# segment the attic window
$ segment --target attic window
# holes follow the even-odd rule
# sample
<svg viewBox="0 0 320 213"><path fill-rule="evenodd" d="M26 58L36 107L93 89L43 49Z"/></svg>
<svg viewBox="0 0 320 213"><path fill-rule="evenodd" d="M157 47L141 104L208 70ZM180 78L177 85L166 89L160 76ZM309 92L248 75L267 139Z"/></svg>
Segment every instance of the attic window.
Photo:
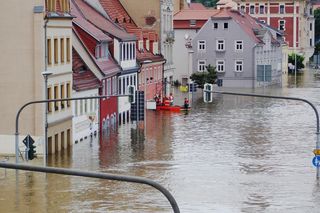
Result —
<svg viewBox="0 0 320 213"><path fill-rule="evenodd" d="M118 19L116 17L115 22L115 23L119 23Z"/></svg>
<svg viewBox="0 0 320 213"><path fill-rule="evenodd" d="M123 18L123 23L126 23L126 18Z"/></svg>
<svg viewBox="0 0 320 213"><path fill-rule="evenodd" d="M218 29L218 23L214 23L214 29Z"/></svg>
<svg viewBox="0 0 320 213"><path fill-rule="evenodd" d="M224 29L228 29L228 23L224 23Z"/></svg>
<svg viewBox="0 0 320 213"><path fill-rule="evenodd" d="M86 66L84 65L79 68L79 73L81 73L85 72L86 68Z"/></svg>
<svg viewBox="0 0 320 213"><path fill-rule="evenodd" d="M190 26L196 26L196 20L192 20L194 19L190 20Z"/></svg>

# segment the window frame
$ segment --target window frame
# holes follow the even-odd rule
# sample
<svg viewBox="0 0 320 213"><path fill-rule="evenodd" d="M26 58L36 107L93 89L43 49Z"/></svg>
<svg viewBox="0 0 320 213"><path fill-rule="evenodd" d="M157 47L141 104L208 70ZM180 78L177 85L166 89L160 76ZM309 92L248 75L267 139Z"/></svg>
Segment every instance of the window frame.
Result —
<svg viewBox="0 0 320 213"><path fill-rule="evenodd" d="M279 14L285 14L286 13L285 9L285 5L283 4L279 4ZM282 8L283 6L283 10Z"/></svg>
<svg viewBox="0 0 320 213"><path fill-rule="evenodd" d="M278 19L278 30L283 31L287 30L286 29L285 24L286 26L286 21L284 19L280 19L279 21ZM281 25L282 27L281 22L283 22L283 29L280 29Z"/></svg>
<svg viewBox="0 0 320 213"><path fill-rule="evenodd" d="M225 40L223 39L217 39L216 42L216 51L222 52L225 51ZM220 45L224 46L222 47L224 48L220 48ZM221 42L223 43L220 43Z"/></svg>
<svg viewBox="0 0 320 213"><path fill-rule="evenodd" d="M255 5L251 4L249 7L249 14L255 14ZM253 7L253 11L252 9Z"/></svg>
<svg viewBox="0 0 320 213"><path fill-rule="evenodd" d="M206 50L206 41L204 40L198 40L198 51L200 51L205 52Z"/></svg>
<svg viewBox="0 0 320 213"><path fill-rule="evenodd" d="M221 59L217 59L216 62L216 71L219 73L224 73L225 71L225 60ZM222 70L220 69L222 66ZM222 64L219 63L223 62L222 63Z"/></svg>
<svg viewBox="0 0 320 213"><path fill-rule="evenodd" d="M259 14L265 14L265 5L261 4L260 6L259 4ZM261 9L262 9L262 10L261 11Z"/></svg>
<svg viewBox="0 0 320 213"><path fill-rule="evenodd" d="M234 71L238 73L242 73L244 69L243 70L244 66L244 60L240 59L236 59L235 61L235 65L234 69L235 67ZM239 72L238 67L239 65L241 68L241 69ZM238 64L238 62L241 62L241 64Z"/></svg>
<svg viewBox="0 0 320 213"><path fill-rule="evenodd" d="M243 47L244 45L243 40L235 40L235 52L243 52L244 48ZM238 45L242 46L240 47L242 48L238 49ZM241 42L241 44L237 43L240 42Z"/></svg>
<svg viewBox="0 0 320 213"><path fill-rule="evenodd" d="M204 72L206 69L206 60L198 60L197 69L198 72ZM203 66L203 70L201 69ZM203 65L202 63L203 61Z"/></svg>

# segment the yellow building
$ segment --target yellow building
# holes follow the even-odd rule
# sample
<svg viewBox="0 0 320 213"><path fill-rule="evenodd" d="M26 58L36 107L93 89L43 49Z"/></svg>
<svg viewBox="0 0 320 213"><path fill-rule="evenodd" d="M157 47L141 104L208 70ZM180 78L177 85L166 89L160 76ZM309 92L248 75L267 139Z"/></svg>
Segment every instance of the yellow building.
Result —
<svg viewBox="0 0 320 213"><path fill-rule="evenodd" d="M67 97L71 94L72 84L72 62L71 51L72 17L68 14L69 8L69 0L13 0L1 2L0 13L0 26L2 30L0 37L1 54L0 61L2 68L0 82L0 100L1 98L0 110L0 154L13 154L15 150L14 142L15 124L16 115L20 107L29 101L45 99L45 82L42 73L46 70L53 73L48 80L49 90L49 97L54 98ZM61 149L61 140L65 145L70 141L71 121L71 108L70 103L58 103L49 105L49 127L48 131L50 152ZM19 121L19 131L20 135L19 142L20 150L24 151L25 147L21 142L24 137L29 133L35 140L37 148L37 153L43 153L44 147L44 127L45 121L44 104L37 104L26 107L22 112ZM48 45L48 50L46 55L46 45Z"/></svg>

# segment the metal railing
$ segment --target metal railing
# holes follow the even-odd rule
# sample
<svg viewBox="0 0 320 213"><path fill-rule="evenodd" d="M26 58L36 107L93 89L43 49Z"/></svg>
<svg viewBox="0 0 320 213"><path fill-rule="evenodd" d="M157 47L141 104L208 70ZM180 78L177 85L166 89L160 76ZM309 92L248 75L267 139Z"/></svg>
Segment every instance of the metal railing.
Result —
<svg viewBox="0 0 320 213"><path fill-rule="evenodd" d="M154 181L149 179L135 176L118 175L107 173L102 173L85 171L69 169L50 167L45 167L26 165L1 162L0 163L0 168L12 169L29 171L46 173L66 175L72 176L76 176L94 178L117 181L126 182L137 183L151 186L161 192L167 199L170 203L174 213L180 213L178 205L174 198L168 190L161 185Z"/></svg>

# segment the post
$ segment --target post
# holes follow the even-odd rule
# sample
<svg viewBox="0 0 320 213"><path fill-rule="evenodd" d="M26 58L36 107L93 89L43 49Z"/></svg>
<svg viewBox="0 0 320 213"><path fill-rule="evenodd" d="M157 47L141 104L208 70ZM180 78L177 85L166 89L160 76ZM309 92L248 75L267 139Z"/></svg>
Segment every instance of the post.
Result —
<svg viewBox="0 0 320 213"><path fill-rule="evenodd" d="M297 64L296 51L294 51L295 57L295 86L297 86L297 74L296 76L297 70Z"/></svg>
<svg viewBox="0 0 320 213"><path fill-rule="evenodd" d="M45 103L45 107L44 114L45 118L44 135L44 165L47 166L48 147L48 104L50 103ZM45 100L48 100L48 76L53 74L49 71L45 71L41 73L44 77L45 83L44 88L45 86Z"/></svg>

